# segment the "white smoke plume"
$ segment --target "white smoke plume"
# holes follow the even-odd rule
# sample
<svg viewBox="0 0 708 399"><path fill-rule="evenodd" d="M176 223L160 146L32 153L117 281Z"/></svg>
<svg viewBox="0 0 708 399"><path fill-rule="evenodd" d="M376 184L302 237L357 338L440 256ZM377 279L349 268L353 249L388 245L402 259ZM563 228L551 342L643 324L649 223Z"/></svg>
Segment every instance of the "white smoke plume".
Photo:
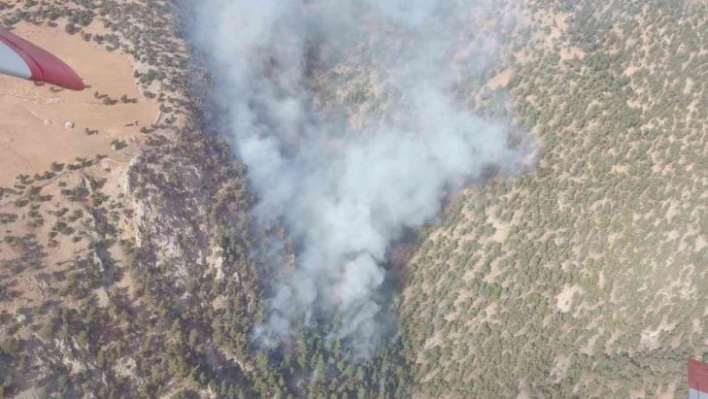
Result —
<svg viewBox="0 0 708 399"><path fill-rule="evenodd" d="M194 7L193 43L205 54L216 82L219 102L227 108L226 133L240 159L247 165L249 178L260 199L255 211L260 221L281 220L298 249L296 267L280 276L260 338L276 340L292 333L293 322L306 325L321 316L342 318L338 337L352 340L365 355L381 340L380 319L385 319L377 295L385 279L385 268L390 247L405 229L417 228L431 221L440 211L442 196L479 176L486 165L495 164L503 171L517 171L523 158L522 150L509 148L509 133L503 126L480 119L452 99L454 87L470 73L483 70L493 63L497 46L492 35L482 36L470 24L494 8L491 1L385 0L200 0ZM328 100L315 87L320 72L333 70L340 64L368 71L389 91L388 102L396 107L365 114L357 124L326 106ZM500 19L496 24L514 23Z"/></svg>

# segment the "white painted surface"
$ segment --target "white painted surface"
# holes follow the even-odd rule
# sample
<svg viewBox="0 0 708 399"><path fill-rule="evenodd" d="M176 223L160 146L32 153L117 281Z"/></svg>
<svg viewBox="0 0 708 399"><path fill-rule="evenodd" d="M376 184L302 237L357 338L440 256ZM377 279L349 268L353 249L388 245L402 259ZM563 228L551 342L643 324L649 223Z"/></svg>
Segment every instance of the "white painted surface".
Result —
<svg viewBox="0 0 708 399"><path fill-rule="evenodd" d="M708 393L689 388L689 399L708 399Z"/></svg>
<svg viewBox="0 0 708 399"><path fill-rule="evenodd" d="M4 43L0 40L0 73L6 74L21 78L28 79L31 77L31 71L20 55L19 55Z"/></svg>

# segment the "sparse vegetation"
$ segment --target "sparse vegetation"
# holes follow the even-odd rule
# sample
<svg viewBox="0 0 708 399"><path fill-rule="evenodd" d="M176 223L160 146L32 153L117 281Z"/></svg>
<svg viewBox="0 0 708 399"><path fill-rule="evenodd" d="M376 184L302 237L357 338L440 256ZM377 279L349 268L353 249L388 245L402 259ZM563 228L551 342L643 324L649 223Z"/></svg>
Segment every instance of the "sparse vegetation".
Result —
<svg viewBox="0 0 708 399"><path fill-rule="evenodd" d="M685 360L704 353L707 322L703 304L708 298L703 279L706 273L705 191L706 105L706 34L708 4L697 2L563 2L536 3L528 10L529 26L520 25L507 66L514 73L505 88L513 94L518 117L540 137L544 147L536 172L518 178L468 190L458 198L443 227L430 230L406 273L408 280L402 309L407 339L406 354L416 367L417 393L419 397L660 397L686 396Z"/></svg>
<svg viewBox="0 0 708 399"><path fill-rule="evenodd" d="M469 86L453 88L461 100L489 119L515 118L517 128L530 130L543 145L536 171L510 180L492 179L451 199L442 225L428 227L402 271L405 287L400 299L401 335L373 359L356 363L341 341L321 339L330 331L302 329L284 348L261 349L251 341L254 327L264 319L268 284L260 255L280 253L258 237L282 231L282 226L256 226L248 213L255 200L247 189L245 170L199 116L200 92L186 97L188 55L175 30L172 11L167 1L71 1L0 3L3 27L23 21L56 26L104 48L129 53L141 67L133 75L147 98L159 98L165 122L139 128L144 142L119 153L52 164L49 171L22 175L0 192L0 397L13 397L28 391L51 398L108 397L318 397L435 398L683 396L685 359L705 354L708 248L708 213L705 205L707 89L708 4L688 1L529 2L515 29L501 36L507 45L498 68L482 71ZM339 94L323 86L321 92L352 109L380 110L383 101L360 70L316 81L324 86L331 79L349 79L352 88ZM123 94L94 92L95 103L125 108L139 100ZM119 158L140 145L144 149L128 164ZM111 141L113 151L126 149L125 139ZM192 76L203 87L209 87L208 78Z"/></svg>
<svg viewBox="0 0 708 399"><path fill-rule="evenodd" d="M114 139L111 143L111 149L115 151L119 151L124 148L127 147L127 143L125 141L117 139Z"/></svg>

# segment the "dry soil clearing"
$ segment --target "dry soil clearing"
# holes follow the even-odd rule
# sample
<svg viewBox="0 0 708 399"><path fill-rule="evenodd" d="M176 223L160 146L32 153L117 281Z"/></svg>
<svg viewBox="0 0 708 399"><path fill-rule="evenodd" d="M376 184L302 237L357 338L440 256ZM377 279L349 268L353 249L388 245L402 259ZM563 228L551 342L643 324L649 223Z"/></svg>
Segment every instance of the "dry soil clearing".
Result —
<svg viewBox="0 0 708 399"><path fill-rule="evenodd" d="M17 174L41 173L49 169L52 162L70 162L79 157L91 158L99 154L105 154L119 161L126 160L132 153L131 148L141 141L140 127L152 125L159 109L158 102L142 97L133 78L133 70L131 57L118 51L109 52L91 43L83 41L79 35L71 36L59 28L39 27L27 24L19 24L14 32L60 57L75 69L89 87L81 92L58 90L47 85L37 86L31 82L0 75L0 186L11 186ZM104 105L103 100L93 96L96 91L118 101L124 94L130 99L138 99L137 103ZM124 153L113 153L109 144L115 139L125 140L130 148ZM99 131L97 135L86 136L86 128ZM75 125L73 129L66 129L64 124L71 120ZM137 125L125 126L137 121Z"/></svg>

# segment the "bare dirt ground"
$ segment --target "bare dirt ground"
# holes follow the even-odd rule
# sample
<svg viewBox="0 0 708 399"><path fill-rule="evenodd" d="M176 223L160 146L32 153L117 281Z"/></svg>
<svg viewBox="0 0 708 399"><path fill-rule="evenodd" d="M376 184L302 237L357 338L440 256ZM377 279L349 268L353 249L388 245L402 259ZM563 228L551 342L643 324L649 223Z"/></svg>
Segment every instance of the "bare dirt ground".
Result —
<svg viewBox="0 0 708 399"><path fill-rule="evenodd" d="M52 52L72 66L90 87L81 92L69 91L1 75L0 80L0 187L13 187L19 174L32 175L50 170L52 163L71 164L78 158L94 159L99 154L108 156L91 168L71 171L67 168L49 180L37 181L43 195L50 196L51 200L30 206L18 207L13 199L0 200L0 214L18 215L16 222L3 224L0 233L0 263L22 258L23 252L5 239L34 235L45 251L44 268L24 268L6 275L11 277L8 287L19 295L0 305L0 313L14 314L39 306L52 295L47 290L47 278L50 274L71 272L76 256L86 256L89 240L74 233L56 236L57 246L48 246L58 222L67 220L56 215L62 209L66 209L67 217L72 213L82 211L84 216L74 223L69 223L76 232L90 231L89 203L73 202L60 192L65 189L85 185L86 180L103 181L102 192L120 203L120 195L125 192L126 176L130 160L140 153L144 136L139 129L151 126L159 110L158 102L142 95L133 77L133 62L131 56L118 52L109 52L91 43L83 41L79 35L71 36L59 28L19 24L15 33ZM122 264L123 254L117 245L108 251L119 268ZM29 214L35 211L43 214L44 224L31 227ZM133 284L127 272L117 285L131 292ZM116 139L124 141L128 146L118 152L111 149L111 142ZM123 216L114 223L129 236L131 231ZM95 95L95 91L119 102L108 106ZM107 300L105 289L96 291L100 304ZM122 103L119 99L124 95L137 102ZM98 134L88 136L85 129L98 130ZM29 332L22 328L16 336L27 336ZM75 124L73 129L65 129L67 120Z"/></svg>
<svg viewBox="0 0 708 399"><path fill-rule="evenodd" d="M19 24L14 32L57 55L73 67L90 87L81 92L58 90L47 85L38 86L30 82L0 75L0 186L10 185L18 174L34 174L48 170L52 162L69 162L78 157L91 158L99 154L106 154L119 161L125 161L133 155L137 145L142 139L140 128L152 124L159 110L158 102L142 97L134 81L132 61L130 56L117 52L108 52L91 43L83 41L79 35L72 36L65 34L61 28L39 27L27 24ZM114 154L109 145L115 139L125 140L129 148ZM94 96L96 91L118 101L115 105L105 105L102 100ZM124 94L130 99L136 99L137 103L123 103L119 100ZM75 123L74 129L66 129L64 125L68 120ZM99 130L98 134L89 136L84 129ZM137 120L137 125L125 126Z"/></svg>

